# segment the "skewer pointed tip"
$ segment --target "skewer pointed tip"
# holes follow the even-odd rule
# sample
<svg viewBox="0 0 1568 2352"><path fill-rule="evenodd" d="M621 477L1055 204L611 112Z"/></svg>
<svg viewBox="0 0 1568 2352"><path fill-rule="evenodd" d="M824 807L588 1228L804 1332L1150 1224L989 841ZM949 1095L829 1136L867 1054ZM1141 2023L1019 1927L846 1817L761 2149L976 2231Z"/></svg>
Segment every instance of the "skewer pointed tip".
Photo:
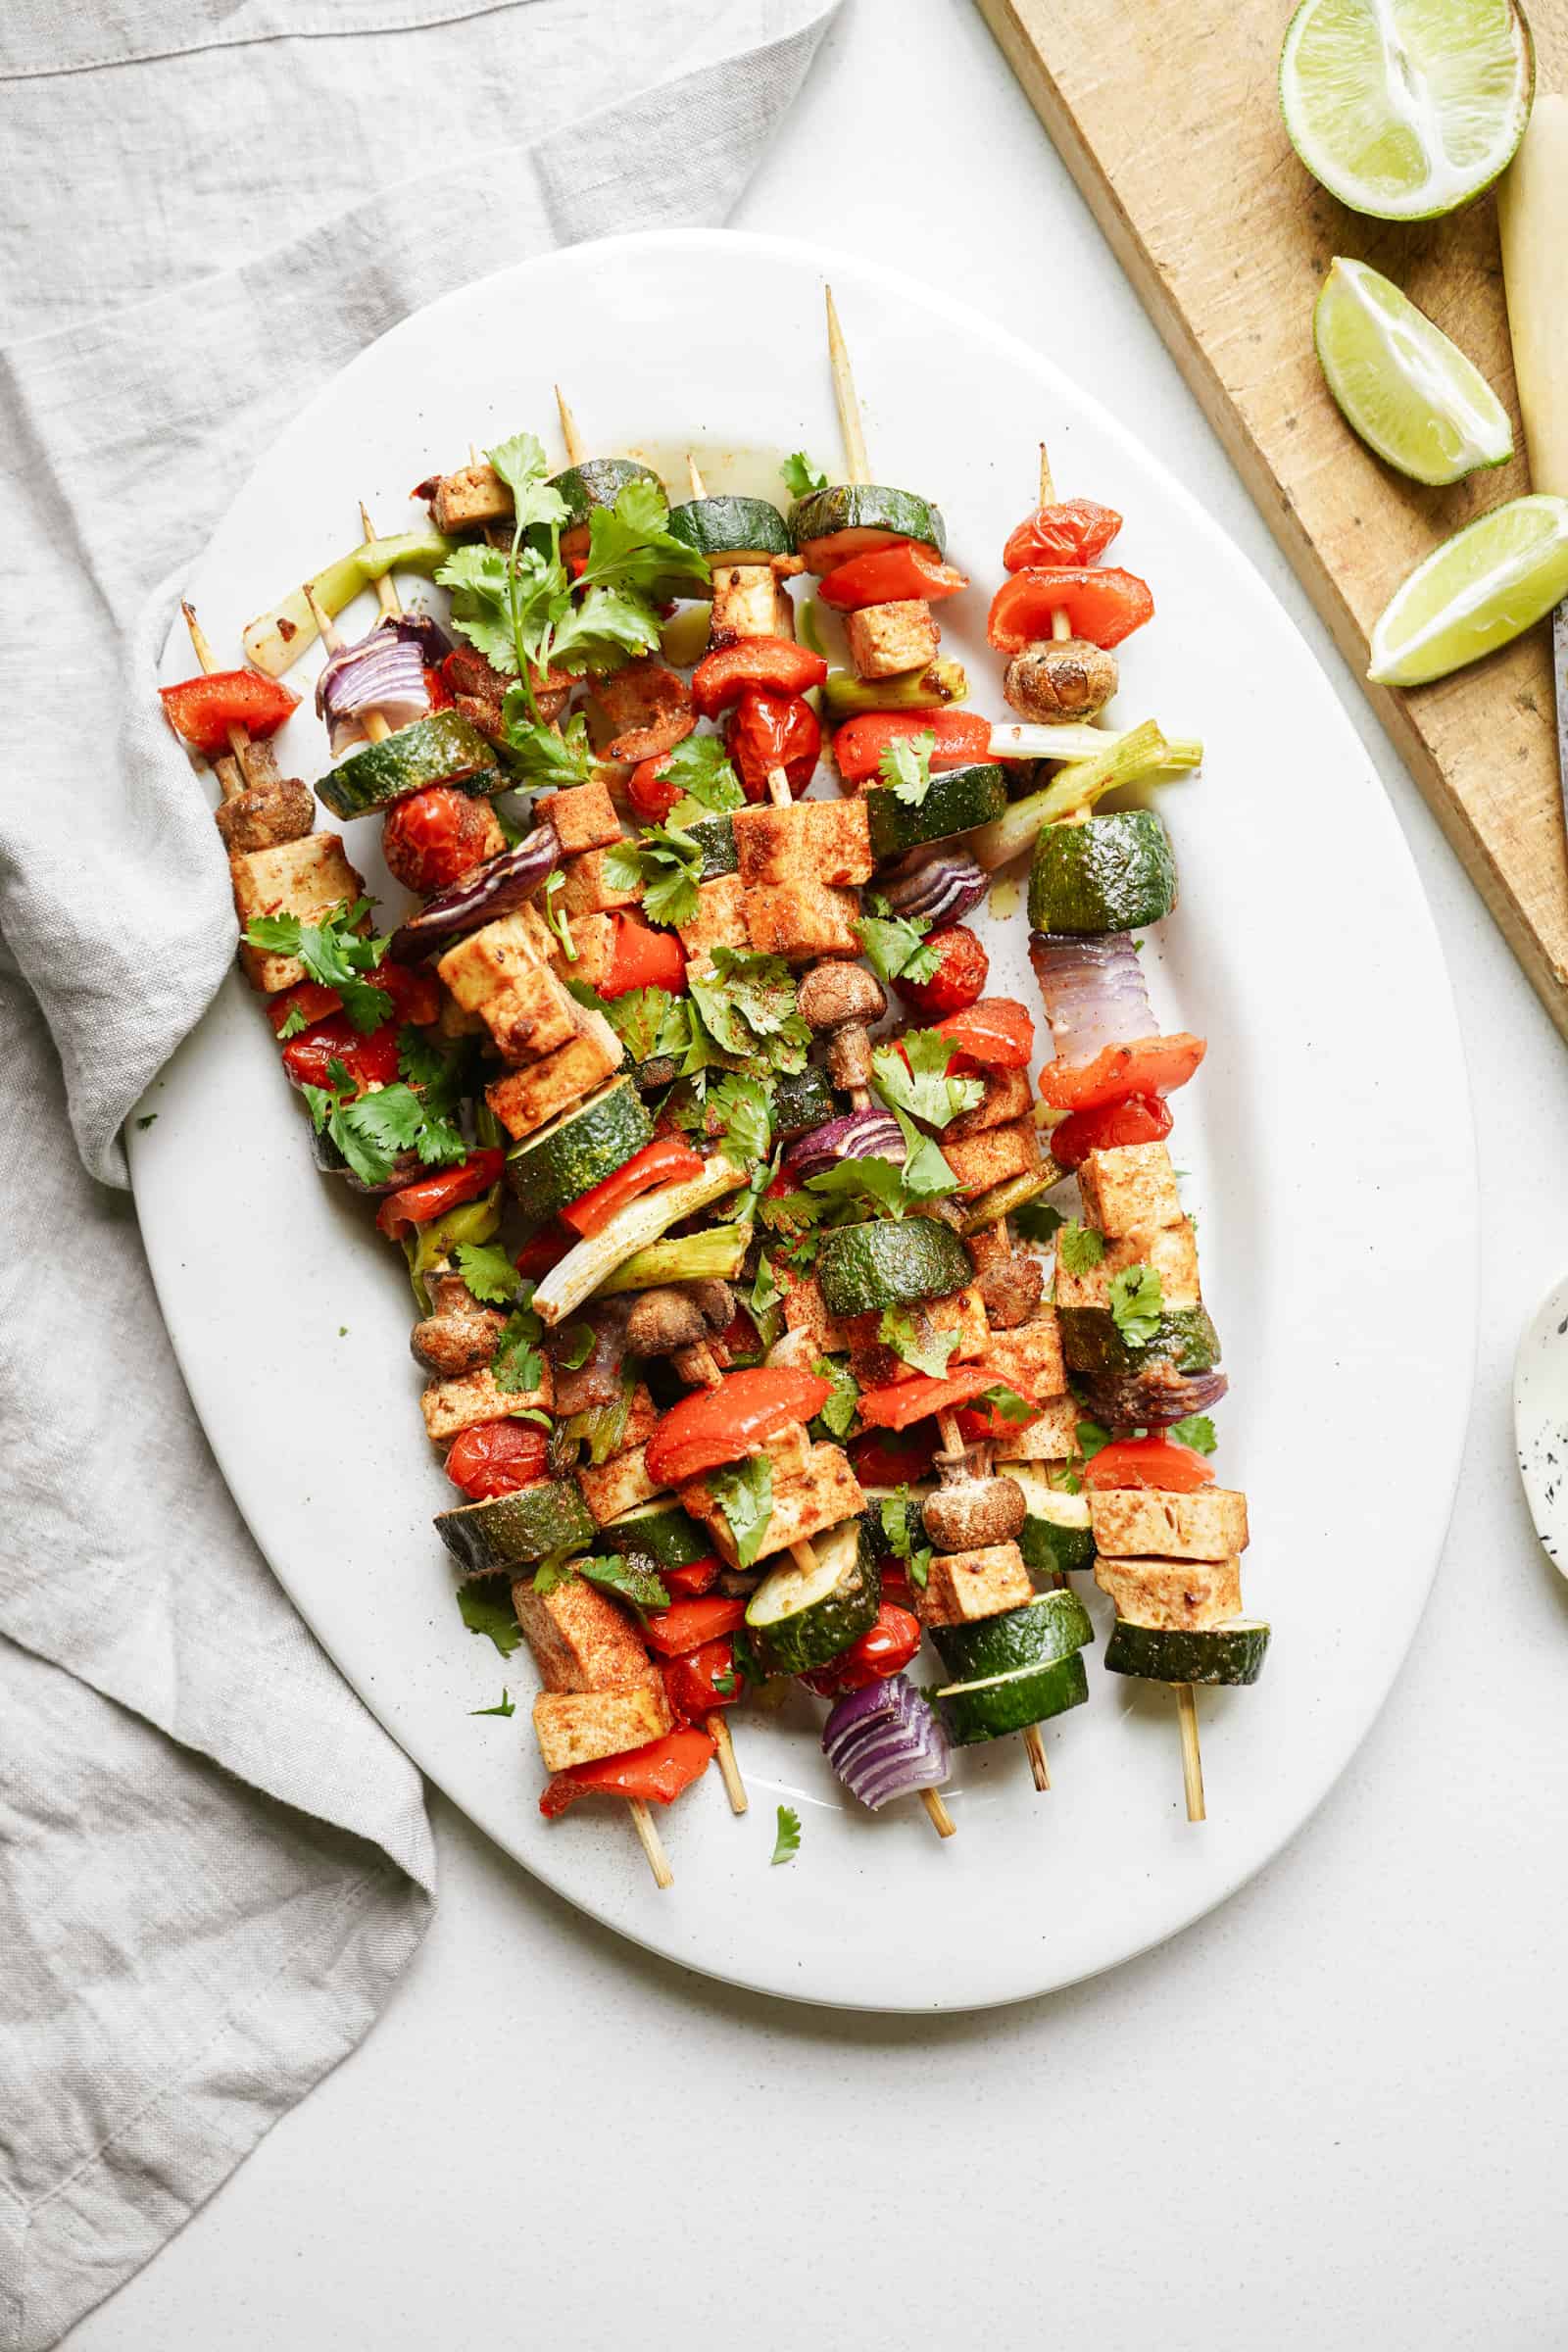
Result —
<svg viewBox="0 0 1568 2352"><path fill-rule="evenodd" d="M635 1798L628 1800L632 1820L658 1887L662 1890L673 1885L673 1875L658 1830L645 1800Z"/></svg>
<svg viewBox="0 0 1568 2352"><path fill-rule="evenodd" d="M573 414L561 387L558 383L554 388L560 420L569 465L579 465L585 452Z"/></svg>
<svg viewBox="0 0 1568 2352"><path fill-rule="evenodd" d="M1200 1822L1206 1820L1206 1811L1194 1685L1183 1683L1175 1686L1181 1745L1187 1815L1189 1822Z"/></svg>

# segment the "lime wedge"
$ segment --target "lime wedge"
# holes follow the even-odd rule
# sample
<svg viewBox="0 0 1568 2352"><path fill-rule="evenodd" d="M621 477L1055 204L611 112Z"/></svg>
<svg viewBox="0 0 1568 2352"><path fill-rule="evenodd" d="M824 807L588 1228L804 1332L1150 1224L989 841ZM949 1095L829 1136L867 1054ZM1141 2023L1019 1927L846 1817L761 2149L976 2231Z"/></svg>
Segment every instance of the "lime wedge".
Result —
<svg viewBox="0 0 1568 2352"><path fill-rule="evenodd" d="M1509 417L1488 383L1464 354L1390 280L1361 261L1335 259L1314 307L1314 336L1317 355L1330 389L1349 424L1377 455L1415 480L1434 485L1451 483L1474 469L1501 465L1514 453Z"/></svg>
<svg viewBox="0 0 1568 2352"><path fill-rule="evenodd" d="M1396 593L1373 629L1368 676L1376 683L1408 687L1439 678L1511 641L1568 595L1568 499L1537 493L1511 501L1486 514L1444 543L1413 571Z"/></svg>
<svg viewBox="0 0 1568 2352"><path fill-rule="evenodd" d="M1450 212L1484 190L1511 161L1529 115L1535 80L1534 51L1526 22L1513 0L1302 0L1286 33L1280 68L1280 95L1287 129L1303 163L1332 194L1357 212L1397 220Z"/></svg>

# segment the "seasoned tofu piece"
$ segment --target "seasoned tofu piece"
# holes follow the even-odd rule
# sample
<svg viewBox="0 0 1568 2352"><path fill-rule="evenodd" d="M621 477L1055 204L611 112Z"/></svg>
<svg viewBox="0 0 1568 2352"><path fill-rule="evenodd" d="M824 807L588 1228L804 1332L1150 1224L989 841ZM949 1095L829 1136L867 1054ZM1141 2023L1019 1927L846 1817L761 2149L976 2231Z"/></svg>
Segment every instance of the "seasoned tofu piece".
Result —
<svg viewBox="0 0 1568 2352"><path fill-rule="evenodd" d="M527 1392L512 1393L499 1388L489 1364L461 1377L429 1383L420 1395L420 1408L430 1440L443 1444L471 1427L535 1410L550 1411L553 1400L552 1371L547 1359L543 1362L539 1388Z"/></svg>
<svg viewBox="0 0 1568 2352"><path fill-rule="evenodd" d="M784 808L766 805L736 810L732 822L742 883L794 886L803 882L841 886L858 885L870 879L874 865L869 843L868 815L863 800L802 801Z"/></svg>
<svg viewBox="0 0 1568 2352"><path fill-rule="evenodd" d="M535 1592L532 1577L519 1577L511 1586L515 1614L527 1640L544 1689L551 1692L597 1691L636 1687L658 1676L639 1634L622 1609L599 1590L578 1577L559 1585L545 1596Z"/></svg>
<svg viewBox="0 0 1568 2352"><path fill-rule="evenodd" d="M746 890L737 872L701 884L698 892L699 907L695 916L676 930L690 965L703 974L712 969L712 951L722 945L744 954L752 945L745 912Z"/></svg>
<svg viewBox="0 0 1568 2352"><path fill-rule="evenodd" d="M764 636L795 638L794 606L770 564L715 564L711 567L712 600L709 650L719 650L743 638Z"/></svg>
<svg viewBox="0 0 1568 2352"><path fill-rule="evenodd" d="M805 880L789 885L751 884L745 887L746 919L752 945L758 952L775 955L790 963L809 962L828 956L857 956L861 943L857 927L859 906L857 893Z"/></svg>
<svg viewBox="0 0 1568 2352"><path fill-rule="evenodd" d="M978 1289L971 1285L946 1298L927 1300L906 1310L915 1320L917 1331L923 1322L933 1334L956 1333L957 1343L949 1359L950 1369L981 1359L989 1363L991 1333ZM862 1390L875 1390L920 1375L879 1340L880 1315L874 1312L849 1319L845 1327L850 1336L852 1373Z"/></svg>
<svg viewBox="0 0 1568 2352"><path fill-rule="evenodd" d="M959 1625L1004 1613L1029 1602L1035 1590L1017 1544L1008 1542L972 1550L933 1557L925 1590L915 1593L915 1607L924 1625Z"/></svg>
<svg viewBox="0 0 1568 2352"><path fill-rule="evenodd" d="M635 1688L579 1693L541 1692L533 1706L533 1725L544 1767L553 1774L647 1744L674 1729L674 1718L662 1681L657 1678Z"/></svg>
<svg viewBox="0 0 1568 2352"><path fill-rule="evenodd" d="M776 1441L769 1441L768 1452L773 1468L772 1509L758 1556L759 1562L857 1514L864 1507L864 1495L846 1456L838 1446L824 1443L810 1446L804 1468L787 1472L779 1461ZM710 1529L716 1550L731 1566L738 1564L734 1543L720 1506L702 1478L680 1489L681 1505Z"/></svg>
<svg viewBox="0 0 1568 2352"><path fill-rule="evenodd" d="M823 1299L819 1284L814 1276L804 1278L792 1276L784 1269L786 1287L783 1305L786 1324L791 1331L807 1330L814 1337L819 1353L846 1354L853 1345L854 1322L842 1322L830 1314Z"/></svg>
<svg viewBox="0 0 1568 2352"><path fill-rule="evenodd" d="M1246 1495L1239 1492L1209 1487L1188 1494L1138 1489L1093 1492L1089 1497L1091 1522L1097 1546L1102 1552L1124 1557L1154 1556L1172 1560L1220 1561L1247 1548L1249 1537Z"/></svg>
<svg viewBox="0 0 1568 2352"><path fill-rule="evenodd" d="M984 1074L984 1096L975 1109L961 1114L943 1129L940 1141L945 1152L950 1144L966 1140L1011 1122L1029 1117L1034 1107L1027 1069L995 1069Z"/></svg>
<svg viewBox="0 0 1568 2352"><path fill-rule="evenodd" d="M599 992L612 965L615 952L617 916L598 914L571 918L569 927L575 958L568 958L560 940L551 934L556 953L553 967L564 983L572 980L580 981Z"/></svg>
<svg viewBox="0 0 1568 2352"><path fill-rule="evenodd" d="M620 1067L623 1056L622 1045L602 1013L572 1004L580 1024L569 1042L527 1068L513 1071L486 1089L486 1101L514 1139L524 1137L581 1100Z"/></svg>
<svg viewBox="0 0 1568 2352"><path fill-rule="evenodd" d="M292 914L311 925L331 908L355 903L364 893L364 878L348 860L341 835L316 832L268 849L230 854L229 864L234 904L242 933L249 921L265 915ZM240 959L249 981L260 993L274 994L292 987L307 975L298 957L269 954L241 941Z"/></svg>
<svg viewBox="0 0 1568 2352"><path fill-rule="evenodd" d="M514 918L521 927L523 937L529 949L541 962L554 965L564 960L564 950L558 934L545 919L537 905L528 901L515 910Z"/></svg>
<svg viewBox="0 0 1568 2352"><path fill-rule="evenodd" d="M536 803L536 812L550 818L567 858L612 845L622 838L620 823L607 784L597 776L585 784L550 793Z"/></svg>
<svg viewBox="0 0 1568 2352"><path fill-rule="evenodd" d="M662 1491L648 1475L644 1458L644 1442L617 1454L601 1466L581 1465L574 1474L586 1504L597 1525L602 1526L612 1519L658 1495Z"/></svg>
<svg viewBox="0 0 1568 2352"><path fill-rule="evenodd" d="M483 1033L485 1026L480 1016L464 1008L446 988L438 983L440 990L440 1004L435 1026L436 1034L444 1041L450 1042L461 1038Z"/></svg>
<svg viewBox="0 0 1568 2352"><path fill-rule="evenodd" d="M941 632L928 604L921 600L905 600L868 607L843 615L850 658L861 678L876 679L926 666L937 655Z"/></svg>
<svg viewBox="0 0 1568 2352"><path fill-rule="evenodd" d="M1085 1219L1111 1239L1180 1224L1184 1219L1175 1174L1166 1143L1158 1141L1088 1152L1077 1170Z"/></svg>
<svg viewBox="0 0 1568 2352"><path fill-rule="evenodd" d="M1219 1625L1242 1613L1241 1563L1237 1556L1215 1561L1106 1557L1102 1553L1095 1561L1096 1583L1113 1599L1117 1617L1136 1624L1166 1630L1200 1630Z"/></svg>
<svg viewBox="0 0 1568 2352"><path fill-rule="evenodd" d="M431 516L440 531L454 533L500 521L514 514L514 504L511 491L488 463L479 462L439 478L431 503Z"/></svg>
<svg viewBox="0 0 1568 2352"><path fill-rule="evenodd" d="M629 890L617 887L606 878L605 866L608 849L594 849L569 858L558 869L564 878L560 898L568 914L573 916L632 907L639 904L643 895L640 883Z"/></svg>
<svg viewBox="0 0 1568 2352"><path fill-rule="evenodd" d="M992 1333L980 1358L981 1367L1024 1396L1039 1402L1062 1395L1067 1387L1056 1314L1047 1305L1025 1323L1013 1329Z"/></svg>
<svg viewBox="0 0 1568 2352"><path fill-rule="evenodd" d="M940 1147L963 1193L976 1196L1015 1176L1036 1173L1042 1165L1039 1145L1032 1119L1023 1118L986 1130L965 1140L953 1141L949 1130L939 1138Z"/></svg>
<svg viewBox="0 0 1568 2352"><path fill-rule="evenodd" d="M1028 1424L1011 1429L1006 1436L993 1443L993 1455L996 1462L1064 1461L1077 1450L1076 1428L1080 1410L1070 1395L1061 1395L1049 1399L1042 1414Z"/></svg>
<svg viewBox="0 0 1568 2352"><path fill-rule="evenodd" d="M534 1061L566 1044L576 1033L582 1013L571 997L532 950L527 924L514 913L489 924L461 941L438 959L436 972L464 1008L481 1015L504 1058L515 1063Z"/></svg>
<svg viewBox="0 0 1568 2352"><path fill-rule="evenodd" d="M1076 1275L1056 1263L1056 1304L1060 1307L1109 1307L1111 1280L1119 1273L1139 1265L1151 1266L1159 1276L1163 1307L1167 1312L1195 1307L1201 1302L1196 1237L1190 1220L1183 1218L1179 1224L1152 1230L1141 1230L1109 1242L1101 1262Z"/></svg>

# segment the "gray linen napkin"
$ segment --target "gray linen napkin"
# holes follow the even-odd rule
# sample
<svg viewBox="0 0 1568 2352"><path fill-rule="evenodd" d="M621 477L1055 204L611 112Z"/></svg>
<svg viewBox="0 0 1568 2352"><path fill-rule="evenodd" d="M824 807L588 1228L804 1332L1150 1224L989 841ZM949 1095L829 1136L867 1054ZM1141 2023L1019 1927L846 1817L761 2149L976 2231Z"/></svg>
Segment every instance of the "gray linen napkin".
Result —
<svg viewBox="0 0 1568 2352"><path fill-rule="evenodd" d="M832 10L828 0L730 0L694 28L681 0L432 0L410 20L407 1L141 0L60 11L55 0L15 0L0 20L0 405L4 603L0 656L0 1177L13 1245L0 1282L4 1506L0 1511L0 2349L39 2352L147 2259L288 2107L362 2037L425 1928L433 1865L417 1777L319 1653L251 1544L196 1425L158 1312L125 1191L123 1117L216 990L233 950L232 918L218 837L153 699L153 667L182 576L253 457L318 383L420 303L535 251L616 229L723 220L807 69Z"/></svg>

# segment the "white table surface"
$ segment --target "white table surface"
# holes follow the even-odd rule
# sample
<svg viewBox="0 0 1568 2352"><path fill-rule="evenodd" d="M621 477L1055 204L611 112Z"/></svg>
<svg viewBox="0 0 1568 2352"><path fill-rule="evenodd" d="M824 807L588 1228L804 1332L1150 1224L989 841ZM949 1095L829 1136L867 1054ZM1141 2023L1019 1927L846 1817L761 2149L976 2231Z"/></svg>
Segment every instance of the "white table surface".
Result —
<svg viewBox="0 0 1568 2352"><path fill-rule="evenodd" d="M1121 1972L1030 2006L933 2023L795 2009L690 1978L590 1925L513 1867L437 1795L442 1905L422 1952L368 2043L275 2131L179 2238L69 2339L73 2352L294 2352L561 2343L580 2352L727 2339L759 2352L835 2338L851 2346L1089 2343L1099 2352L1528 2352L1568 2342L1568 2253L1561 2181L1562 1972L1568 1944L1568 1768L1562 1732L1568 1592L1537 1546L1513 1467L1508 1383L1515 1338L1541 1291L1563 1271L1564 1051L1307 605L967 0L851 0L736 225L811 236L926 274L1048 350L1166 456L1268 576L1339 685L1398 812L1446 944L1474 1088L1485 1223L1477 1393L1459 1499L1434 1599L1392 1701L1343 1783L1292 1848L1222 1912ZM1327 1396L1320 1430L1302 1429L1303 1475L1331 1478L1345 1448L1378 1446L1377 1429L1340 1427ZM1325 1577L1377 1576L1349 1538Z"/></svg>

